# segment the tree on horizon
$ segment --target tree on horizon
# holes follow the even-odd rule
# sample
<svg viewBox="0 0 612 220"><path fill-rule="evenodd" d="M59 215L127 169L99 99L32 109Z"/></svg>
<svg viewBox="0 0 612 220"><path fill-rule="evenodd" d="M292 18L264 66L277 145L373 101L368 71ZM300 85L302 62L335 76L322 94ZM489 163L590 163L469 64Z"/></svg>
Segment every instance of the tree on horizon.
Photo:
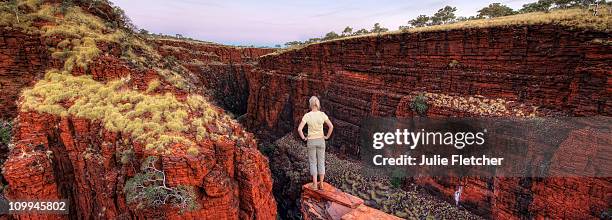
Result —
<svg viewBox="0 0 612 220"><path fill-rule="evenodd" d="M477 17L481 17L490 18L505 16L512 15L516 13L513 9L507 6L500 3L492 3L490 5L479 10L478 13Z"/></svg>
<svg viewBox="0 0 612 220"><path fill-rule="evenodd" d="M352 35L353 29L349 26L347 26L342 32L342 36L348 36Z"/></svg>
<svg viewBox="0 0 612 220"><path fill-rule="evenodd" d="M308 40L304 42L305 44L316 43L321 41L321 38L312 38L308 39Z"/></svg>
<svg viewBox="0 0 612 220"><path fill-rule="evenodd" d="M454 12L458 11L457 10L456 7L452 7L447 5L443 8L439 9L431 18L431 23L432 25L445 24L452 22L456 18Z"/></svg>
<svg viewBox="0 0 612 220"><path fill-rule="evenodd" d="M408 22L411 26L416 27L422 27L427 26L430 20L430 17L426 15L420 15L416 17L418 18L413 19Z"/></svg>
<svg viewBox="0 0 612 220"><path fill-rule="evenodd" d="M520 13L541 12L547 12L554 9L563 9L571 7L575 7L580 6L585 7L591 4L597 3L602 4L610 4L603 0L538 0L538 1L526 4L525 3L519 11Z"/></svg>
<svg viewBox="0 0 612 220"><path fill-rule="evenodd" d="M287 42L286 41L285 46L289 47L299 45L303 43L299 41L289 41L291 42Z"/></svg>
<svg viewBox="0 0 612 220"><path fill-rule="evenodd" d="M358 30L353 33L355 35L360 35L367 34L370 32L366 29L362 28L363 29Z"/></svg>
<svg viewBox="0 0 612 220"><path fill-rule="evenodd" d="M381 27L380 24L381 23L375 23L373 28L372 28L370 32L373 33L379 33L388 31L388 28Z"/></svg>
<svg viewBox="0 0 612 220"><path fill-rule="evenodd" d="M339 35L333 31L332 31L328 33L323 37L323 40L329 40L334 39L340 37L340 35Z"/></svg>

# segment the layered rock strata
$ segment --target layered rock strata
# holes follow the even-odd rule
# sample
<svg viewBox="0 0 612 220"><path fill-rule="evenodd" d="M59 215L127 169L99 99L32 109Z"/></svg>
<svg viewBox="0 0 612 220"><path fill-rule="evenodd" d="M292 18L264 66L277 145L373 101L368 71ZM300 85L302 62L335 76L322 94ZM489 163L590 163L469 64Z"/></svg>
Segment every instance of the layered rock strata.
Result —
<svg viewBox="0 0 612 220"><path fill-rule="evenodd" d="M427 100L429 108L425 115L432 118L456 117L553 116L612 116L611 72L609 68L612 46L604 42L610 42L610 33L603 31L550 25L520 25L387 34L325 42L262 57L257 66L248 76L250 92L247 119L248 126L272 138L294 131L303 114L308 111L308 97L315 95L320 98L323 110L331 117L335 127L335 132L327 148L341 156L359 158L360 123L368 117L411 117L419 115L409 107L417 95L423 95ZM501 218L598 218L606 213L612 190L611 180L606 178L490 178L457 180L436 178L415 181L452 202L455 189L460 185L466 186L463 197L465 207L485 217ZM576 158L576 164L585 164L598 158L597 153L577 158L570 149L577 139L570 134L556 152L553 158ZM606 147L595 146L589 152L607 152Z"/></svg>
<svg viewBox="0 0 612 220"><path fill-rule="evenodd" d="M119 26L108 13L113 13L112 7L93 5L78 7L83 2L78 1L60 11L57 2L37 2L20 6L20 21L10 21L0 36L0 54L5 58L0 65L0 82L2 86L2 108L8 112L1 117L14 119L13 137L7 161L3 164L3 175L8 185L2 192L8 200L69 200L69 215L47 214L33 212L19 213L10 216L16 219L147 219L153 218L176 219L276 219L276 205L272 192L272 180L267 159L257 149L256 140L222 109L210 103L198 78L174 59L160 55L146 39Z"/></svg>

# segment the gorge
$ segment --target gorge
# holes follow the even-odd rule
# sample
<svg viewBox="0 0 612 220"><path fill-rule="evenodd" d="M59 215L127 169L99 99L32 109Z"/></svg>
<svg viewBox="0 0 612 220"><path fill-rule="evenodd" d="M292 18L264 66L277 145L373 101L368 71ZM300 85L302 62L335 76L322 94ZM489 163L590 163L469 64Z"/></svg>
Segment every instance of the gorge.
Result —
<svg viewBox="0 0 612 220"><path fill-rule="evenodd" d="M520 115L610 116L612 106L609 61L612 55L610 45L599 45L597 39L610 39L609 33L590 30L573 30L554 25L518 25L512 26L405 33L356 38L327 42L260 58L258 66L248 77L249 85L248 126L260 126L272 136L290 133L307 109L306 101L311 94L319 96L325 111L333 120L337 133L331 139L332 150L347 157L357 158L359 154L359 125L366 116L397 117L411 117L415 115L409 105L414 96L423 93L431 100L427 117L511 116ZM415 181L451 202L456 186L464 185L464 207L484 217L504 219L521 218L578 218L586 216L597 218L609 207L611 187L609 178L488 178L446 179L422 178ZM583 164L591 161L606 162L597 155L610 153L610 147L600 145L573 163ZM575 152L571 143L559 147L555 157L564 158ZM610 141L609 135L604 133L597 136Z"/></svg>
<svg viewBox="0 0 612 220"><path fill-rule="evenodd" d="M426 117L523 116L529 115L552 116L610 116L612 104L609 75L610 45L597 43L610 40L609 32L586 29L568 29L555 24L502 26L403 33L344 39L310 45L304 48L263 56L247 78L249 86L248 110L246 124L272 139L293 132L301 117L308 109L306 100L313 95L320 96L325 111L333 120L337 132L330 141L332 151L342 156L356 158L359 154L359 125L366 116L412 117L416 115L409 106L411 99L420 93L425 93L432 103ZM492 178L442 179L422 178L414 181L450 201L457 185L464 185L464 206L478 215L494 218L576 218L580 216L599 217L607 208L611 190L609 178ZM595 144L593 152L585 154L573 163L582 164L594 161L605 163L598 155L610 153L610 147ZM569 140L580 134L569 134L566 144L558 146L554 158L566 158L577 151ZM595 134L610 143L609 135ZM235 93L245 93L243 89Z"/></svg>
<svg viewBox="0 0 612 220"><path fill-rule="evenodd" d="M379 34L328 41L284 50L227 46L201 41L155 36L124 35L120 29L100 25L102 19L114 19L109 7L101 6L96 11L77 5L68 12L93 20L87 27L98 35L81 33L83 38L93 38L93 45L99 52L87 56L86 64L67 69L65 64L72 58L59 56L57 52L69 50L78 55L89 40L76 41L69 35L48 32L49 27L71 25L69 16L43 20L34 17L30 28L2 24L0 38L0 118L14 121L13 135L2 171L5 197L16 199L70 199L70 219L132 219L155 218L180 219L297 219L314 215L305 209L303 200L317 196L308 191L302 198L302 186L308 182L303 145L295 137L295 129L302 115L308 111L307 99L315 94L336 126L328 148L331 153L329 181L334 187L360 198L364 204L402 218L446 217L510 219L537 218L604 218L610 207L612 180L608 177L492 178L424 178L405 179L393 186L390 178L368 179L357 173L354 161L359 158L359 136L362 120L368 117L394 117L403 118L421 116L409 107L415 96L424 95L430 108L423 116L433 118L460 117L549 116L591 117L612 115L612 85L610 65L612 47L609 29L572 26L557 21L458 27ZM156 167L163 171L168 185L193 187L198 209L184 212L170 204L157 209L140 209L126 200L125 185L142 171L140 166L150 155L159 158ZM535 158L559 163L560 158L576 155L576 169L587 169L589 163L609 164L611 138L608 133L595 134L600 144L585 139L578 132L569 134L556 145L539 143L554 152L554 158ZM7 219L66 219L60 215L16 214ZM451 205L456 186L463 186L462 209ZM30 13L40 13L45 5L28 6ZM128 126L142 121L143 131ZM559 20L583 20L569 15ZM185 127L171 123L177 117ZM61 96L45 93L50 88ZM156 111L162 113L159 120L154 120ZM420 204L432 209L415 209ZM148 144L166 146L160 150ZM398 201L411 201L404 204L390 204ZM589 150L578 146L593 145ZM601 18L609 23L610 15ZM101 112L85 111L98 108Z"/></svg>

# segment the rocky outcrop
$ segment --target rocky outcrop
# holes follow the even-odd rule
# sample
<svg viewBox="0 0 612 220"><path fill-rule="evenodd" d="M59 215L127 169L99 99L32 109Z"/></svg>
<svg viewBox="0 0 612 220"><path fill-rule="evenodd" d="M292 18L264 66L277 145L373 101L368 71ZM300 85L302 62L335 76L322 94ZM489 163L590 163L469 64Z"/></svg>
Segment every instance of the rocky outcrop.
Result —
<svg viewBox="0 0 612 220"><path fill-rule="evenodd" d="M33 85L36 80L42 78L46 69L51 65L50 52L48 51L43 38L38 34L26 33L18 29L6 26L0 26L1 33L0 34L0 95L0 119L11 119L15 117L17 113L17 106L15 102L18 98L22 88Z"/></svg>
<svg viewBox="0 0 612 220"><path fill-rule="evenodd" d="M197 157L177 150L162 154L147 150L143 142L134 140L129 134L105 130L102 122L75 117L62 117L55 115L33 112L21 111L16 119L13 140L15 147L11 150L3 168L3 174L9 186L4 192L8 199L70 199L70 215L79 218L108 219L156 218L177 219L274 219L276 215L276 206L272 193L272 182L267 159L257 150L255 140L248 137L243 141L220 139L216 141L207 140L197 141ZM169 205L154 209L138 209L126 203L126 196L123 191L127 180L139 172L141 161L149 156L155 156L160 158L157 165L166 175L166 181L171 188L180 185L194 187L199 208L193 211L182 212ZM124 76L139 77L140 73L126 69L119 65L105 68L101 65L122 63L111 57L102 58L91 67L92 77L103 81ZM54 215L30 214L13 215L18 219L49 219ZM151 80L144 71L143 78L133 80L133 88L146 87L146 80ZM123 161L121 152L131 148L134 156L127 162ZM159 91L175 92L170 85L162 85ZM56 219L65 219L67 215L56 215ZM181 149L186 147L174 144L173 149ZM238 132L242 129L234 126L233 130Z"/></svg>
<svg viewBox="0 0 612 220"><path fill-rule="evenodd" d="M316 190L312 188L312 184L307 184L302 187L303 191L301 199L302 212L305 220L356 220L363 219L392 220L398 220L402 219L392 215L390 215L365 205L363 200L359 198L343 192L336 188L326 183L322 183L321 189Z"/></svg>
<svg viewBox="0 0 612 220"><path fill-rule="evenodd" d="M257 58L265 54L275 51L276 49L260 48L235 47L205 42L158 38L149 39L155 44L157 49L162 56L175 58L185 67L197 76L201 87L205 88L206 92L212 97L217 104L235 115L239 116L246 113L249 90L246 75L251 69Z"/></svg>
<svg viewBox="0 0 612 220"><path fill-rule="evenodd" d="M17 29L0 34L0 80L2 92L9 91L0 100L7 111L1 118L14 118L12 145L3 168L3 176L8 184L3 193L8 200L24 200L29 199L46 200L69 199L69 215L22 213L11 215L18 219L276 219L276 205L272 192L272 180L267 158L258 151L256 140L221 109L208 103L202 92L203 88L193 85L204 85L174 60L158 60L160 56L139 36L123 32L72 6L67 12L77 16L55 17L52 21L68 27L82 23L66 19L85 16L88 23L102 24L100 29L88 29L87 39L75 32L68 35L43 35L45 29L59 26L50 22L27 27L32 33ZM177 205L177 197L151 207L141 205L157 197L137 197L133 202L128 198L130 181L137 183L145 173L144 164L150 158L156 158L151 166L164 174L164 179L142 184L146 187L157 187L161 180L164 184L163 190L144 194L158 196L162 193L182 193L183 198L193 199L186 210ZM109 121L120 122L119 126L109 126ZM30 14L24 13L22 19L31 18ZM80 110L72 107L85 104ZM171 124L174 117L179 124ZM128 119L121 123L118 118ZM53 50L46 49L48 43Z"/></svg>
<svg viewBox="0 0 612 220"><path fill-rule="evenodd" d="M611 121L604 116L592 121L589 116L571 119L571 125L581 127L567 132L562 132L563 123L550 121L540 130L533 131L530 135L548 129L559 129L542 138L526 138L530 142L524 147L528 149L527 153L508 152L503 154L504 158L515 164L519 161L543 168L548 175L529 178L505 177L493 178L489 177L475 178L419 178L414 181L428 189L434 194L453 202L452 196L459 186L463 187L461 201L462 206L480 215L506 219L517 217L565 219L598 218L605 219L609 212L606 208L612 191L612 178L608 178L612 164L602 156L612 153L610 146L612 138L609 134ZM504 146L502 142L491 146ZM601 175L596 175L600 171L607 174ZM601 130L594 127L607 128ZM518 130L526 128L514 128Z"/></svg>
<svg viewBox="0 0 612 220"><path fill-rule="evenodd" d="M426 115L433 118L471 116L523 116L528 115L563 116L612 116L612 101L609 67L611 45L599 43L610 41L610 33L592 30L574 29L552 25L533 25L390 34L346 39L310 45L304 48L262 57L257 66L248 76L250 92L247 119L248 126L256 130L266 131L266 135L273 138L294 130L301 117L308 110L307 101L310 95L320 96L323 109L332 119L336 131L331 140L329 149L343 156L355 158L359 157L360 123L369 116L411 117L417 114L410 109L410 104L415 96L422 93L428 98L430 105ZM612 190L609 178L550 178L470 179L458 180L435 178L415 180L450 201L457 185L470 185L463 195L465 207L485 217L504 218L596 218L606 211ZM555 157L566 158L573 153L560 149ZM592 155L572 162L579 164L592 160ZM579 181L585 184L578 187L575 183Z"/></svg>
<svg viewBox="0 0 612 220"><path fill-rule="evenodd" d="M123 218L162 217L170 219L216 219L220 218L235 219L272 219L276 217L275 202L271 195L272 183L266 159L254 147L255 143L251 142L245 147L231 141L204 142L199 144L201 154L194 156L177 153L169 155L160 155L160 167L165 173L170 186L185 185L197 187L197 202L201 205L201 209L181 214L171 207L157 210L139 210L126 204L125 195L123 189L127 179L137 173L142 159L153 154L146 151L143 145L120 133L106 131L99 123L77 118L62 118L46 114L23 112L17 117L19 122L14 135L15 144L4 167L4 175L10 187L4 192L9 199L39 199L43 200L62 199L70 199L70 215L79 218L112 219ZM131 145L134 147L134 159L125 164L120 161L121 156L116 154ZM18 219L48 219L49 215L22 214L14 216ZM55 216L59 219L66 216Z"/></svg>

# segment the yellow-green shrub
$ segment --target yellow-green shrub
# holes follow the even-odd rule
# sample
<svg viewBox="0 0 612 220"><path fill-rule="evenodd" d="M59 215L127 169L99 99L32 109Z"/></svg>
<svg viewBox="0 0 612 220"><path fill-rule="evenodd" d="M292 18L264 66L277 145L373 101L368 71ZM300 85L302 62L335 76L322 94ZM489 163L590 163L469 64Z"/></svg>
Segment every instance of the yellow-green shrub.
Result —
<svg viewBox="0 0 612 220"><path fill-rule="evenodd" d="M89 76L73 76L69 74L75 66L86 68L101 52L97 45L101 43L119 44L126 58L140 67L154 68L164 81L180 89L189 89L189 82L182 76L188 72L180 65L172 65L171 69L162 68L161 56L140 37L109 26L101 19L75 6L69 7L59 12L57 3L42 3L38 0L19 1L20 9L28 8L19 12L19 22L8 2L0 2L0 25L21 28L28 31L37 31L45 37L60 38L56 46L49 48L53 58L64 60L63 70L49 70L44 79L36 83L34 87L23 91L21 101L21 111L33 111L65 117L69 116L78 117L100 122L106 130L130 134L137 141L143 142L147 148L162 151L168 151L167 147L179 143L188 147L194 145L193 140L201 141L205 138L217 139L227 135L221 132L229 132L227 124L236 122L220 116L220 109L209 104L207 100L197 95L188 96L186 102L180 101L170 93L159 95L150 94L162 83L157 80L151 82L145 92L130 89L125 86L129 79L116 80L105 83L97 82ZM31 25L36 19L48 21L43 28ZM218 127L209 131L207 126ZM212 131L218 134L208 133Z"/></svg>
<svg viewBox="0 0 612 220"><path fill-rule="evenodd" d="M149 81L148 87L146 91L148 93L150 93L154 91L160 86L160 81L156 79L157 80L154 80L150 82Z"/></svg>
<svg viewBox="0 0 612 220"><path fill-rule="evenodd" d="M194 147L189 147L186 152L190 155L195 156L197 156L199 153L198 149Z"/></svg>
<svg viewBox="0 0 612 220"><path fill-rule="evenodd" d="M145 143L148 149L163 151L172 144L179 143L189 147L194 145L192 137L199 141L206 137L218 138L230 132L228 124L236 123L228 117L221 117L218 108L211 105L200 95L189 95L184 103L169 93L162 95L152 95L129 89L125 86L127 79L114 80L105 84L94 80L89 76L73 76L65 72L51 71L46 74L45 78L36 83L33 88L24 90L22 96L21 111L33 111L52 114L62 117L73 116L101 122L108 131L129 133L136 140ZM218 134L209 134L206 126L215 126Z"/></svg>

